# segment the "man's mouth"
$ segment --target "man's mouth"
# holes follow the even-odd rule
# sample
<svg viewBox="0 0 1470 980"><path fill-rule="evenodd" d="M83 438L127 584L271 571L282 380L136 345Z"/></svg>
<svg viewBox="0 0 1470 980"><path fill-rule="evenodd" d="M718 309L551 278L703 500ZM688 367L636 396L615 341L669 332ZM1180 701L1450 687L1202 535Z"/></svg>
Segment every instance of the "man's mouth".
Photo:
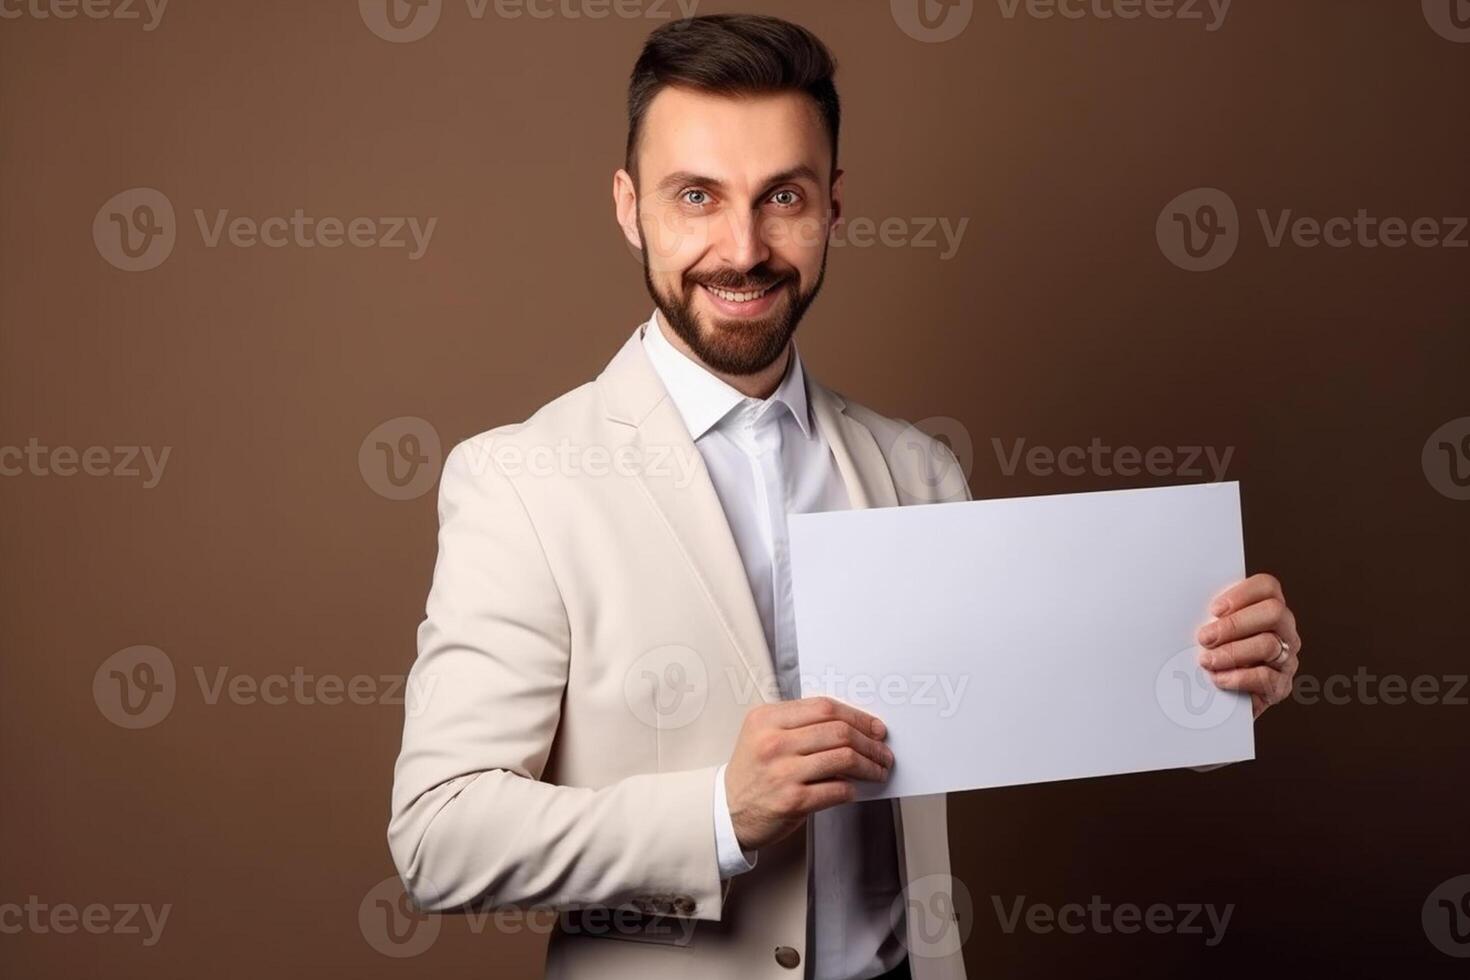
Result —
<svg viewBox="0 0 1470 980"><path fill-rule="evenodd" d="M703 287L720 299L728 303L749 303L758 300L774 289L777 283L773 283L756 290L731 290L708 285Z"/></svg>

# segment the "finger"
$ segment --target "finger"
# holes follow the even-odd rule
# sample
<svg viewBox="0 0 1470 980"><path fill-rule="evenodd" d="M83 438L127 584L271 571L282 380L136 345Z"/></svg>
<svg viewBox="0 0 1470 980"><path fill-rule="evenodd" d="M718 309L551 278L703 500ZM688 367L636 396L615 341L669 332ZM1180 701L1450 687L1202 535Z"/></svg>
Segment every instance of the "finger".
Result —
<svg viewBox="0 0 1470 980"><path fill-rule="evenodd" d="M1260 697L1270 705L1282 700L1290 694L1292 683L1290 678L1268 667L1257 666L1217 672L1211 674L1212 681L1221 689L1247 692Z"/></svg>
<svg viewBox="0 0 1470 980"><path fill-rule="evenodd" d="M1280 656L1281 641L1275 632L1265 632L1221 645L1212 649L1203 650L1199 657L1200 665L1209 670L1216 671L1260 665L1270 666L1278 668L1284 665L1275 663Z"/></svg>
<svg viewBox="0 0 1470 980"><path fill-rule="evenodd" d="M1281 599L1268 598L1228 614L1200 628L1197 635L1198 642L1203 646L1210 647L1275 629L1279 625L1286 610L1285 603Z"/></svg>
<svg viewBox="0 0 1470 980"><path fill-rule="evenodd" d="M835 779L805 785L800 804L804 812L810 813L851 802L856 798L857 788L852 781L844 779Z"/></svg>
<svg viewBox="0 0 1470 980"><path fill-rule="evenodd" d="M1284 598L1280 582L1272 575L1261 573L1249 577L1225 589L1215 597L1210 606L1209 613L1218 617L1269 598Z"/></svg>
<svg viewBox="0 0 1470 980"><path fill-rule="evenodd" d="M872 737L882 739L886 734L886 727L879 719L848 704L829 697L817 696L782 703L775 716L777 723L784 728L797 728L828 721L843 721L862 732L869 733Z"/></svg>
<svg viewBox="0 0 1470 980"><path fill-rule="evenodd" d="M841 720L821 723L794 730L790 734L792 752L797 754L808 755L835 748L852 747L882 766L891 767L893 763L893 753L887 746L863 733L846 722Z"/></svg>
<svg viewBox="0 0 1470 980"><path fill-rule="evenodd" d="M1290 652L1294 657L1300 653L1302 646L1302 640L1297 628L1297 622L1294 614L1289 608L1284 612L1281 623L1276 631L1288 645Z"/></svg>
<svg viewBox="0 0 1470 980"><path fill-rule="evenodd" d="M840 777L879 782L886 780L888 773L887 767L881 766L853 748L844 747L800 757L795 768L798 778L805 783L819 782Z"/></svg>

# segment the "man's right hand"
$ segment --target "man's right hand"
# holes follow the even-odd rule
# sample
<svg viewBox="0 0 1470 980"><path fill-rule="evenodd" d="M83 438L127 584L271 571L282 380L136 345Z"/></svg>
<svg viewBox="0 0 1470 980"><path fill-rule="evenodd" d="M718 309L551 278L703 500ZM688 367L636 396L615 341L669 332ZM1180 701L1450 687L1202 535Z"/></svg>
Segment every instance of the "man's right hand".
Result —
<svg viewBox="0 0 1470 980"><path fill-rule="evenodd" d="M727 803L740 847L753 851L782 839L801 826L810 813L854 800L856 790L852 780L885 781L894 761L893 753L883 742L887 730L882 721L847 704L824 696L759 705L747 714L725 774Z"/></svg>

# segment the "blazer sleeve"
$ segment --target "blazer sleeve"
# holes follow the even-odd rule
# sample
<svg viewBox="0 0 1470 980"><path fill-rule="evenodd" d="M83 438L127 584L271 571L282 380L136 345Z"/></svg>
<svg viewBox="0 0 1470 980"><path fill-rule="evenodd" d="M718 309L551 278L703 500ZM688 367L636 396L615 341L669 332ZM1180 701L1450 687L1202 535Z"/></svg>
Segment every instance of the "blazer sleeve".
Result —
<svg viewBox="0 0 1470 980"><path fill-rule="evenodd" d="M438 559L408 683L402 747L395 769L388 842L407 893L418 907L435 911L463 907L568 909L587 906L647 908L650 896L662 896L680 918L719 919L723 897L715 848L711 786L716 768L636 775L595 790L540 782L558 725L569 665L571 636L565 607L530 517L511 482L493 464L487 436L484 442L457 445L446 460L440 485Z"/></svg>

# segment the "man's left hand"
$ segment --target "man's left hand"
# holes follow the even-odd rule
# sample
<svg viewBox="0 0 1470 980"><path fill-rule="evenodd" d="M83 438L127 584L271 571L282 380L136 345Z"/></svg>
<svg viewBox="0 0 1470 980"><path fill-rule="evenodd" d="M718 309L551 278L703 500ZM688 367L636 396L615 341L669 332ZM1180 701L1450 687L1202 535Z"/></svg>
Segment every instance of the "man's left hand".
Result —
<svg viewBox="0 0 1470 980"><path fill-rule="evenodd" d="M1267 708L1289 696L1298 666L1302 644L1294 615L1286 604L1280 582L1270 574L1256 574L1226 589L1213 600L1209 612L1217 618L1199 629L1197 638L1203 649L1198 659L1220 689L1246 691L1251 694L1254 717L1259 717Z"/></svg>

